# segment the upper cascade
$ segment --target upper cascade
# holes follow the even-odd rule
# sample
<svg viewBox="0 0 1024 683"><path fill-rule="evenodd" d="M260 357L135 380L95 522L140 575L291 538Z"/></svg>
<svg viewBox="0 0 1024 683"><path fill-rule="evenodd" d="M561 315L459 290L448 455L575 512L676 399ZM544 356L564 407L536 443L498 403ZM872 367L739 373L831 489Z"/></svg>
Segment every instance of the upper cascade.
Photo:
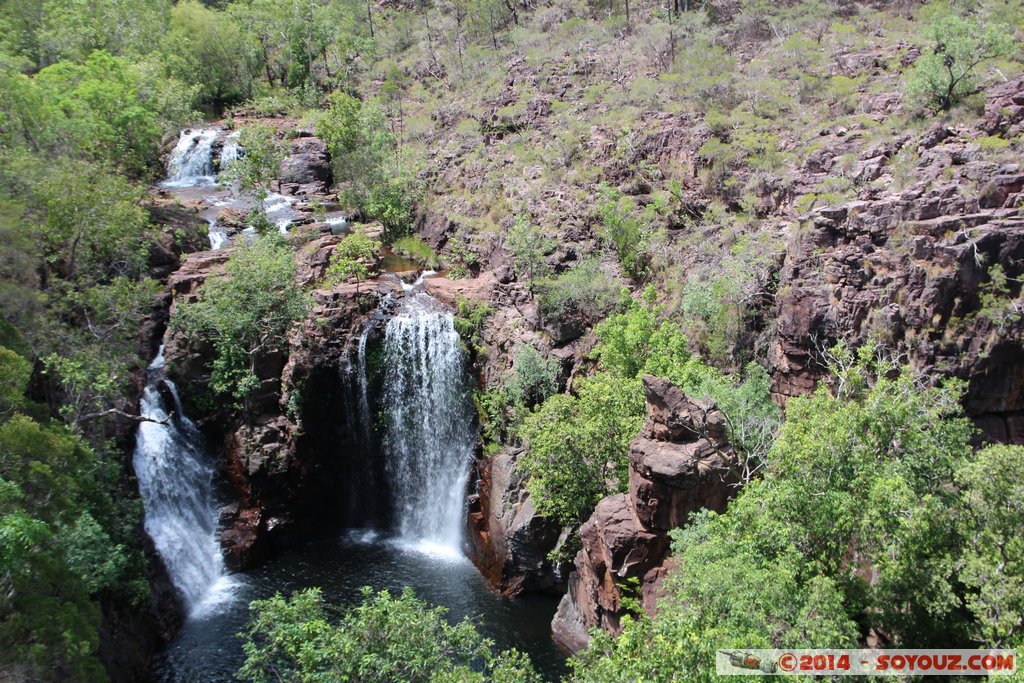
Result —
<svg viewBox="0 0 1024 683"><path fill-rule="evenodd" d="M213 161L213 144L220 132L219 129L184 130L180 133L179 140L168 159L167 170L167 179L161 184L169 188L181 188L216 184L216 178Z"/></svg>

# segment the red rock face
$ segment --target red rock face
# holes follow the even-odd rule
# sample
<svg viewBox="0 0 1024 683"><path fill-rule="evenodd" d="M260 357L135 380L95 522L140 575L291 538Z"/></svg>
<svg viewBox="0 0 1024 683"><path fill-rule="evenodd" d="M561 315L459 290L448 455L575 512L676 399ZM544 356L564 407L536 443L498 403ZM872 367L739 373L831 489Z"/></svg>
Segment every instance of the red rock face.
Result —
<svg viewBox="0 0 1024 683"><path fill-rule="evenodd" d="M600 501L590 519L580 529L583 549L577 554L568 592L560 604L552 626L556 641L573 652L582 649L587 644L587 630L596 626L617 634L621 626L623 587L628 578L639 579L641 605L650 614L667 567L669 547L668 530L685 525L692 513L702 509L723 510L735 488L732 468L736 456L725 440L725 417L713 404L691 400L669 381L647 375L643 379L648 419L630 449L629 493L613 495Z"/></svg>
<svg viewBox="0 0 1024 683"><path fill-rule="evenodd" d="M1020 301L1019 279L1024 273L1024 165L987 161L975 139L987 133L1019 131L1024 120L1024 78L1020 77L992 89L980 130L936 125L915 140L905 136L886 149L870 151L880 160L876 178L891 172L888 161L899 151L919 154L906 189L878 183L862 190L856 201L812 211L794 230L779 278L774 340L768 354L775 398L782 404L789 397L809 392L827 372L822 352L840 338L856 346L874 336L905 357L913 367L934 377L956 376L969 382L964 406L990 439L1021 443L1024 414L1024 326L1021 319L983 304L991 267L999 265L1009 280L1009 291L1002 298L1007 305ZM804 170L814 173L818 167L809 158Z"/></svg>
<svg viewBox="0 0 1024 683"><path fill-rule="evenodd" d="M514 596L524 592L550 591L565 585L559 568L548 559L548 554L561 540L561 530L556 523L539 515L522 483L523 475L515 470L517 451L504 451L476 462L475 490L469 497L468 537L471 548L471 557L484 576L505 595Z"/></svg>

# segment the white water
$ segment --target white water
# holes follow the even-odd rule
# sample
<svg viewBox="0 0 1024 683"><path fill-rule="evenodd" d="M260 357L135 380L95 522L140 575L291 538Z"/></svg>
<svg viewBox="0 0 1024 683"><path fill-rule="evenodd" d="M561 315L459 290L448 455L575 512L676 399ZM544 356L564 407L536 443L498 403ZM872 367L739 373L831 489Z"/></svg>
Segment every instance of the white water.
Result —
<svg viewBox="0 0 1024 683"><path fill-rule="evenodd" d="M395 507L393 512L399 538L403 544L431 554L454 556L460 553L465 519L464 500L475 438L470 390L460 339L454 327L452 314L426 293L410 294L396 316L389 321L385 331L383 404L387 419L387 434L384 446L385 462Z"/></svg>
<svg viewBox="0 0 1024 683"><path fill-rule="evenodd" d="M209 221L208 235L210 243L211 249L215 251L220 249L228 242L228 234L219 228L215 219Z"/></svg>
<svg viewBox="0 0 1024 683"><path fill-rule="evenodd" d="M138 428L133 463L145 511L145 528L161 556L176 587L180 590L190 617L203 616L232 595L234 581L227 575L217 537L218 517L213 495L213 465L204 448L202 437L192 422L184 415L175 386L164 375L163 348L147 371L148 382L141 401L141 416L156 420L169 420L164 424L143 421ZM174 399L172 416L158 389L163 381Z"/></svg>
<svg viewBox="0 0 1024 683"><path fill-rule="evenodd" d="M278 227L279 231L282 235L287 234L289 228L293 221L294 215L291 207L295 200L278 193L272 193L263 201L263 207L269 220Z"/></svg>
<svg viewBox="0 0 1024 683"><path fill-rule="evenodd" d="M180 133L179 140L168 159L167 178L161 185L168 188L182 188L216 184L216 178L214 171L212 145L219 133L219 129L200 129L198 130L185 130Z"/></svg>
<svg viewBox="0 0 1024 683"><path fill-rule="evenodd" d="M220 171L222 172L241 157L241 149L239 144L240 132L236 131L226 136L223 145L220 158Z"/></svg>

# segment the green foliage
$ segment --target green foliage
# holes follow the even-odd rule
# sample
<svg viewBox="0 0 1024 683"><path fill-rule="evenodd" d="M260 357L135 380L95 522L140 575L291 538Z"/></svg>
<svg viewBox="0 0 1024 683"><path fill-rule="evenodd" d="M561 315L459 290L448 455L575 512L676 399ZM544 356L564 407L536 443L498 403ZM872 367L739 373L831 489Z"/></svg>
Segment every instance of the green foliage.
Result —
<svg viewBox="0 0 1024 683"><path fill-rule="evenodd" d="M146 212L138 204L144 190L104 165L72 160L45 163L23 157L12 163L10 171L17 174L16 186L31 209L26 212L22 226L23 234L36 245L34 256L42 261L41 266L46 276L83 281L87 284L120 275L138 277L145 268L149 245L153 235Z"/></svg>
<svg viewBox="0 0 1024 683"><path fill-rule="evenodd" d="M539 293L538 306L543 317L548 321L571 320L587 325L592 324L614 306L621 291L617 283L602 270L599 261L595 259L589 259L579 263L556 277L540 280L534 284Z"/></svg>
<svg viewBox="0 0 1024 683"><path fill-rule="evenodd" d="M976 69L986 61L1008 54L1012 50L1014 42L1013 31L1009 26L998 24L985 24L973 18L963 18L953 15L935 18L930 29L930 37L933 42L933 52L922 55L917 61L907 83L908 92L922 98L927 104L947 110L976 89Z"/></svg>
<svg viewBox="0 0 1024 683"><path fill-rule="evenodd" d="M684 286L681 306L685 324L710 358L721 364L741 365L750 355L755 339L756 330L752 320L762 309L772 303L782 242L767 232L742 235L717 262L694 270L688 277Z"/></svg>
<svg viewBox="0 0 1024 683"><path fill-rule="evenodd" d="M114 470L82 442L59 427L42 426L24 415L15 415L0 426L0 640L6 644L0 654L0 668L19 670L30 680L106 680L106 676L96 656L99 640L99 607L91 597L132 579L126 572L130 556L121 539L123 531L138 520L123 520L110 491Z"/></svg>
<svg viewBox="0 0 1024 683"><path fill-rule="evenodd" d="M275 235L269 235L239 248L226 264L226 277L207 280L199 290L197 300L178 308L170 324L190 337L208 341L214 349L210 386L215 391L241 400L260 385L254 370L258 355L287 349L287 333L293 324L305 316L310 304L309 298L294 282L295 264L292 249Z"/></svg>
<svg viewBox="0 0 1024 683"><path fill-rule="evenodd" d="M577 395L559 394L549 398L526 418L520 430L528 448L516 464L529 475L527 488L539 513L551 517L563 524L579 524L587 517L601 498L610 493L623 490L627 482L627 462L625 457L630 443L644 421L644 397L638 379L622 378L603 373L581 381L577 387Z"/></svg>
<svg viewBox="0 0 1024 683"><path fill-rule="evenodd" d="M418 237L413 235L409 235L398 239L393 243L392 247L395 252L400 254L423 265L431 268L435 268L439 266L439 262L435 253L423 240Z"/></svg>
<svg viewBox="0 0 1024 683"><path fill-rule="evenodd" d="M554 358L546 358L530 344L523 344L515 352L512 374L505 379L505 389L511 403L530 408L545 401L558 390L559 361Z"/></svg>
<svg viewBox="0 0 1024 683"><path fill-rule="evenodd" d="M988 280L980 285L979 292L980 308L976 314L989 319L1001 330L1014 326L1024 317L1024 307L1019 296L1014 297L1010 284L1011 279L1006 275L1002 266L998 263L991 266L988 270Z"/></svg>
<svg viewBox="0 0 1024 683"><path fill-rule="evenodd" d="M666 585L668 592L653 620L629 623L617 641L601 635L575 665L574 681L610 681L615 676L657 681L675 680L677 674L696 681L714 680L714 650L725 647L795 647L827 642L836 647L854 647L867 629L888 634L895 645L935 646L967 643L956 578L963 541L956 531L960 493L948 485L959 464L969 459L971 430L958 405L960 386L954 382L943 388L923 386L909 372L878 358L870 344L855 357L843 349L836 353L834 394L823 387L813 395L790 400L786 422L772 450L765 476L748 484L724 514L703 513L686 529L677 533L673 547L681 567L700 567L700 571L673 572ZM1013 489L985 484L975 495L996 502ZM991 470L991 459L976 469L961 470L961 481L973 484ZM1009 454L991 454L987 457L1003 459Z"/></svg>
<svg viewBox="0 0 1024 683"><path fill-rule="evenodd" d="M273 180L279 177L281 164L288 154L287 143L280 139L274 126L263 123L254 123L243 128L240 135L239 144L246 152L222 173L222 182L228 184L237 183L240 189L250 195L254 201L253 215L250 219L261 233L275 228L266 218L265 210L263 204L269 193L269 189Z"/></svg>
<svg viewBox="0 0 1024 683"><path fill-rule="evenodd" d="M601 368L619 377L633 378L648 374L669 379L694 399L713 399L726 416L730 441L739 453L740 468L736 475L744 482L749 481L763 466L780 422L780 412L770 399L770 377L761 366L751 363L745 368L742 381L737 383L689 352L686 339L678 323L669 318L659 319L661 309L653 305L655 290L649 286L643 302L630 301L623 313L611 316L596 328L599 341L592 354L599 360Z"/></svg>
<svg viewBox="0 0 1024 683"><path fill-rule="evenodd" d="M415 215L415 208L420 192L417 183L408 174L396 174L372 186L366 196L363 205L365 211L370 218L379 221L384 229L384 240L390 244L411 231Z"/></svg>
<svg viewBox="0 0 1024 683"><path fill-rule="evenodd" d="M635 201L629 197L624 197L616 192L609 192L601 209L601 213L603 224L602 237L615 251L625 274L638 281L647 275L650 264L650 242L653 231L649 222L642 217L638 216Z"/></svg>
<svg viewBox="0 0 1024 683"><path fill-rule="evenodd" d="M397 138L387 125L382 109L374 103L365 103L341 91L330 94L328 107L320 116L317 123L317 133L326 142L331 153L335 179L341 186L343 199L362 209L369 218L380 221L385 228L385 241L389 243L409 233L413 222L415 205L421 192L418 183L399 163Z"/></svg>
<svg viewBox="0 0 1024 683"><path fill-rule="evenodd" d="M47 67L31 78L11 71L6 63L0 61L0 88L5 94L0 110L6 123L0 130L0 138L10 145L23 146L31 152L66 155L115 166L133 175L146 175L157 160L162 126L180 123L191 115L192 90L179 81L165 77L148 62L136 63L97 50L81 63L60 62Z"/></svg>
<svg viewBox="0 0 1024 683"><path fill-rule="evenodd" d="M325 274L326 282L332 286L342 283L352 278L356 279L358 293L359 282L370 274L370 264L374 264L382 244L361 232L354 232L341 239L331 256L331 261Z"/></svg>
<svg viewBox="0 0 1024 683"><path fill-rule="evenodd" d="M979 453L973 461L965 462L957 471L955 481L962 491L958 527L965 543L958 574L967 589L965 601L974 618L971 634L977 641L991 647L1021 647L1024 643L1024 544L1019 531L1024 525L1024 448L1017 446L990 446Z"/></svg>
<svg viewBox="0 0 1024 683"><path fill-rule="evenodd" d="M483 352L480 346L482 341L481 337L484 321L495 312L485 301L458 296L456 302L457 315L453 319L455 328L466 346L475 351L480 356Z"/></svg>
<svg viewBox="0 0 1024 683"><path fill-rule="evenodd" d="M251 93L256 62L255 47L243 27L232 14L209 8L196 0L186 0L175 4L169 14L170 28L161 45L168 70L183 81L199 85L204 103L217 106L246 99Z"/></svg>
<svg viewBox="0 0 1024 683"><path fill-rule="evenodd" d="M0 419L14 410L20 408L26 401L25 392L31 375L32 367L31 363L19 354L5 347L0 346Z"/></svg>
<svg viewBox="0 0 1024 683"><path fill-rule="evenodd" d="M539 683L540 679L526 656L514 650L496 652L492 641L482 637L468 619L451 626L446 620L446 610L420 601L408 587L398 596L363 588L361 603L353 607L340 609L337 618L331 618L332 607L325 605L318 589L306 589L286 599L279 595L251 603L252 620L244 636L246 661L238 677L258 683L285 681L337 681L433 683L444 681L472 683L489 681Z"/></svg>
<svg viewBox="0 0 1024 683"><path fill-rule="evenodd" d="M526 217L518 216L514 225L504 238L503 245L511 260L514 271L517 277L527 280L529 291L533 293L536 279L543 277L549 272L545 257L555 249L555 242L547 237L539 226L532 225Z"/></svg>

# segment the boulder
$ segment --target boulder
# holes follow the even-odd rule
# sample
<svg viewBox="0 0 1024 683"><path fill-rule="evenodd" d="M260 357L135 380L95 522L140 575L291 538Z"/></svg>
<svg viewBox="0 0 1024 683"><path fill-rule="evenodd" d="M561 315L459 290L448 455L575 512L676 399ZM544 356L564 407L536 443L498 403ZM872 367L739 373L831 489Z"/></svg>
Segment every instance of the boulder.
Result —
<svg viewBox="0 0 1024 683"><path fill-rule="evenodd" d="M300 186L289 188L290 194L312 194L326 192L332 182L332 172L326 143L318 137L304 136L291 140L290 153L281 164L280 175L282 185Z"/></svg>
<svg viewBox="0 0 1024 683"><path fill-rule="evenodd" d="M506 595L513 596L525 592L550 591L564 586L563 571L547 557L564 538L559 524L538 514L523 484L523 475L516 471L515 462L521 451L506 450L477 462L474 494L470 495L469 532L472 559L489 581Z"/></svg>

